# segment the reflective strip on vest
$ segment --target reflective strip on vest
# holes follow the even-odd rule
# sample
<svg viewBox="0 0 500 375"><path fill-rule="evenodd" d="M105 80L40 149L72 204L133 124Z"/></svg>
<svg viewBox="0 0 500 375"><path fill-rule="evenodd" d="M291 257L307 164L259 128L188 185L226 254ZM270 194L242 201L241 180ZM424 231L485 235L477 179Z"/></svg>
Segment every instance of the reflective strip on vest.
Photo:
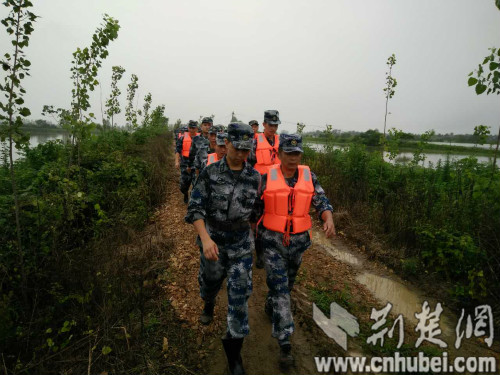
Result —
<svg viewBox="0 0 500 375"><path fill-rule="evenodd" d="M264 207L263 223L264 227L270 230L282 233L286 233L287 228L292 224L292 231L289 233L301 233L310 229L312 225L311 219L309 215L309 210L314 192L314 188L309 168L300 164L298 167L298 179L293 189L288 186L279 166L271 166L269 170L266 188L263 193ZM289 202L294 202L293 207L289 207ZM289 195L293 194L292 200Z"/></svg>
<svg viewBox="0 0 500 375"><path fill-rule="evenodd" d="M255 152L256 159L256 163L254 167L261 175L269 172L269 167L273 165L280 164L280 161L277 155L279 144L279 139L278 135L274 135L274 146L272 146L265 137L263 133L259 133L257 137L257 146Z"/></svg>
<svg viewBox="0 0 500 375"><path fill-rule="evenodd" d="M207 162L207 166L217 161L218 161L217 155L216 153L212 153L208 155Z"/></svg>

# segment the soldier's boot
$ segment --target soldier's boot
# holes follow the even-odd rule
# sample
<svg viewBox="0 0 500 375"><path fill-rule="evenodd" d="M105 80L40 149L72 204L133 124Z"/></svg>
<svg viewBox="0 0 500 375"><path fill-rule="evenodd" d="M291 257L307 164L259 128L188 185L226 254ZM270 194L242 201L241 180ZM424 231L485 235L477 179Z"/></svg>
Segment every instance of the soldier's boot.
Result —
<svg viewBox="0 0 500 375"><path fill-rule="evenodd" d="M184 195L184 203L185 203L187 204L189 200L188 192L185 192Z"/></svg>
<svg viewBox="0 0 500 375"><path fill-rule="evenodd" d="M256 238L255 241L255 247L257 259L256 262L256 266L259 270L260 269L264 268L264 257L263 250L261 244L260 238Z"/></svg>
<svg viewBox="0 0 500 375"><path fill-rule="evenodd" d="M199 318L199 322L204 325L208 325L213 321L214 309L215 305L214 301L207 301L209 302L205 302L204 308Z"/></svg>
<svg viewBox="0 0 500 375"><path fill-rule="evenodd" d="M245 375L246 373L243 366L241 355L241 350L243 342L243 338L230 338L226 336L222 339L222 343L225 351L228 363L229 371L229 375Z"/></svg>
<svg viewBox="0 0 500 375"><path fill-rule="evenodd" d="M270 298L267 298L265 304L265 306L264 311L269 318L272 323L272 316L273 312L272 303Z"/></svg>
<svg viewBox="0 0 500 375"><path fill-rule="evenodd" d="M291 353L291 344L287 343L289 344L286 344L280 345L280 353L279 364L281 369L287 369L294 365L294 358Z"/></svg>

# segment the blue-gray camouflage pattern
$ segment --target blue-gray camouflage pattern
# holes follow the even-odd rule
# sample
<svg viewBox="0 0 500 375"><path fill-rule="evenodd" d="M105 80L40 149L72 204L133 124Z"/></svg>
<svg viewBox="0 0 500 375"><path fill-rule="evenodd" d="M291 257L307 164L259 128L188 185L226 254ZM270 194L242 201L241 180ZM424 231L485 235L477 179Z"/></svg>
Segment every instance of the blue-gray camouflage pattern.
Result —
<svg viewBox="0 0 500 375"><path fill-rule="evenodd" d="M195 167L196 169L195 160L197 155L199 151L206 147L210 147L209 146L210 143L208 139L208 134L206 138L203 134L200 134L200 135L193 137L190 150L189 153L189 159L191 163L191 165Z"/></svg>
<svg viewBox="0 0 500 375"><path fill-rule="evenodd" d="M236 221L248 221L253 211L261 179L260 174L247 163L245 163L240 175L237 179L234 178L233 173L229 168L225 157L219 161L210 165L203 169L199 175L191 194L191 199L188 206L188 211L185 219L189 224L199 219L209 220L221 222Z"/></svg>
<svg viewBox="0 0 500 375"><path fill-rule="evenodd" d="M227 331L232 337L241 338L249 334L248 315L248 306L247 302L252 289L252 250L254 246L253 237L249 226L235 231L223 230L214 228L210 225L226 225L230 223L248 223L255 203L260 182L260 174L247 163L236 178L230 169L225 158L204 168L199 175L192 192L185 221L191 223L200 219L205 220L206 229L213 241L217 244L219 252L219 260L215 262L209 261L204 257L201 242L198 236L197 242L200 247L200 267L198 280L200 284L200 295L206 301L214 300L220 288L225 277L227 277L228 304L227 325Z"/></svg>
<svg viewBox="0 0 500 375"><path fill-rule="evenodd" d="M252 258L253 238L249 230L228 232L214 230L207 224L207 230L211 238L217 244L219 251L219 259L215 261L208 261L203 254L203 249L200 242L200 267L198 277L201 298L205 301L214 301L222 285L223 280L227 277L226 285L228 297L227 330L231 337L242 338L249 334L248 305L248 299L252 291Z"/></svg>
<svg viewBox="0 0 500 375"><path fill-rule="evenodd" d="M297 234L290 234L290 242L288 247L284 246L282 241L283 237L282 233L271 231L261 227L258 232L259 239L261 242L264 254L264 265L266 272L266 282L269 289L267 299L272 308L272 336L278 339L281 343L285 342L294 331L294 324L291 309L291 305L290 292L292 291L297 273L302 261L302 256L305 251L311 244L309 232L305 232Z"/></svg>
<svg viewBox="0 0 500 375"><path fill-rule="evenodd" d="M182 150L184 135L177 139L175 152L180 154L180 178L179 185L181 193L187 193L195 177L194 170L192 167L192 164L189 159L182 156ZM188 168L192 168L190 172L188 172Z"/></svg>
<svg viewBox="0 0 500 375"><path fill-rule="evenodd" d="M200 171L206 166L208 155L209 153L213 153L215 152L215 148L211 148L209 143L208 145L203 145L198 151L195 157L194 164L195 169L199 170Z"/></svg>
<svg viewBox="0 0 500 375"><path fill-rule="evenodd" d="M289 246L283 246L283 233L268 230L259 224L258 234L264 253L264 262L267 276L266 281L269 289L267 299L273 310L272 319L272 336L276 338L282 343L288 342L288 338L294 332L294 326L290 303L290 293L293 287L298 270L302 261L302 255L311 244L309 231L290 235ZM325 210L334 211L315 174L311 172L312 180L315 191L311 202L320 217ZM252 221L258 220L263 213L265 202L261 199L257 199L252 216ZM263 174L259 195L260 198L267 187L267 174ZM288 186L294 187L298 178L298 169L294 176L285 180Z"/></svg>

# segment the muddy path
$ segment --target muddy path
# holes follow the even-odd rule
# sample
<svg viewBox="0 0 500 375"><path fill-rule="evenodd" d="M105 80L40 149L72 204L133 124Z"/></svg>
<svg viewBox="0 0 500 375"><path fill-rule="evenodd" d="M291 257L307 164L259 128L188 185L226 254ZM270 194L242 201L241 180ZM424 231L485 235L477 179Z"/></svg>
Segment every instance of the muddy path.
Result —
<svg viewBox="0 0 500 375"><path fill-rule="evenodd" d="M409 328L414 313L419 312L423 301L428 300L434 310L435 303L431 291L427 294L400 279L384 266L368 259L361 250L350 244L340 236L326 240L317 223L312 232L313 245L306 251L292 296L292 304L296 328L292 338L293 353L296 361L295 367L288 370L286 374L317 374L314 356L372 355L364 350L366 337L349 338L347 353L325 334L312 319L312 303L322 291L335 297L350 312L357 317L362 330L375 322L369 319L372 306L379 309L389 301L394 305L392 313L402 313L405 318L406 342L415 342L415 333ZM186 206L178 189L178 171L168 181L169 193L165 204L159 211L155 220L159 222L163 234L175 242L166 277L165 296L170 302L179 318L179 324L191 335L195 335L200 358L199 373L210 374L226 374L226 360L220 339L224 335L226 323L227 297L225 286L218 295L214 320L210 326L204 326L198 323L198 318L203 306L199 293L197 277L199 262L199 249L195 243L196 236L194 227L184 222ZM247 374L281 374L278 364L279 348L276 340L271 337L271 324L264 312L264 305L267 288L265 281L265 271L253 268L253 292L249 300L250 335L245 339L242 354ZM498 358L500 350L497 339L490 350L481 340L472 338L464 341L459 354L464 356L471 355L492 355ZM443 335L451 350L454 342L454 331L457 319L454 313L445 309Z"/></svg>

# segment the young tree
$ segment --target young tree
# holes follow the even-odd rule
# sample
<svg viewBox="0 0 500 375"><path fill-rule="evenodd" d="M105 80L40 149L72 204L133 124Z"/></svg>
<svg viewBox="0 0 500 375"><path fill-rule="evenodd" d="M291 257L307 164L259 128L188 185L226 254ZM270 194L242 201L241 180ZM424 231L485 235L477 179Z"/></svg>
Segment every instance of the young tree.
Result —
<svg viewBox="0 0 500 375"><path fill-rule="evenodd" d="M388 103L389 99L393 97L395 93L395 88L397 85L397 81L392 75L392 69L396 62L395 54L392 54L388 59L386 63L389 66L389 70L386 74L386 86L383 90L385 93L386 103L385 110L384 127L383 136L385 141L386 132L386 128L388 109Z"/></svg>
<svg viewBox="0 0 500 375"><path fill-rule="evenodd" d="M127 105L125 111L126 118L127 124L133 128L137 128L137 113L134 107L133 102L138 85L138 78L135 74L131 74L131 81L127 89Z"/></svg>
<svg viewBox="0 0 500 375"><path fill-rule="evenodd" d="M500 95L500 48L490 48L490 54L484 58L483 63L478 65L478 69L475 71L476 77L473 76L474 72L469 73L468 85L471 87L475 87L475 91L478 96L486 92L486 95L493 94ZM498 151L500 143L500 126L499 130L496 147L494 155L493 170L495 170ZM500 9L499 2L500 0L497 0L496 4ZM486 74L486 70L490 70L488 74Z"/></svg>
<svg viewBox="0 0 500 375"><path fill-rule="evenodd" d="M149 111L151 107L152 101L152 97L151 93L149 93L145 96L144 100L143 109L143 120L142 124L144 128L145 127L150 123L150 118Z"/></svg>
<svg viewBox="0 0 500 375"><path fill-rule="evenodd" d="M118 82L122 77L125 71L124 67L118 66L112 66L112 76L111 91L110 98L106 102L105 107L106 105L106 113L111 123L111 127L114 127L114 115L120 113L121 111L118 99L121 93L120 89L118 87Z"/></svg>
<svg viewBox="0 0 500 375"><path fill-rule="evenodd" d="M297 128L296 130L297 134L302 134L304 129L307 126L303 123L299 123L301 122L297 123Z"/></svg>
<svg viewBox="0 0 500 375"><path fill-rule="evenodd" d="M16 174L13 158L14 147L21 148L29 143L29 136L22 131L22 118L30 115L30 111L27 107L23 107L25 90L21 85L21 81L29 74L30 61L24 57L24 48L28 46L30 36L33 31L33 24L38 17L28 9L33 6L29 0L6 0L3 4L9 11L8 16L1 21L7 32L12 38L13 54L5 53L1 62L3 70L7 73L3 84L0 84L0 89L6 98L6 102L0 102L0 137L2 141L8 140L8 153L11 182L14 201L18 253L23 287L23 296L25 303L27 302L26 291L26 276L24 266L24 255L22 243L22 230L20 220L20 210L19 195L17 187Z"/></svg>

